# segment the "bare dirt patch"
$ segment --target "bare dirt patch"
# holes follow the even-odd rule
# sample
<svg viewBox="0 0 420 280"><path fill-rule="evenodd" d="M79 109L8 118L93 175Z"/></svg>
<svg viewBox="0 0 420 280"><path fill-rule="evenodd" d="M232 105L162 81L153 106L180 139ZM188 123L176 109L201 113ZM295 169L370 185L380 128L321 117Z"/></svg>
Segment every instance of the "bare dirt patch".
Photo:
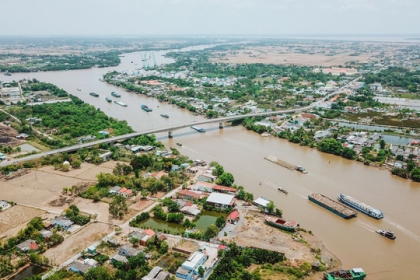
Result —
<svg viewBox="0 0 420 280"><path fill-rule="evenodd" d="M16 135L18 135L18 132L14 129L1 123L0 124L0 144L3 146L16 146L25 142L16 138Z"/></svg>
<svg viewBox="0 0 420 280"><path fill-rule="evenodd" d="M144 199L141 199L132 204L129 208L134 209L132 210L140 211L148 207L154 203L156 201Z"/></svg>
<svg viewBox="0 0 420 280"><path fill-rule="evenodd" d="M56 247L48 250L43 254L49 258L52 262L56 264L60 264L67 260L74 255L80 252L96 241L104 237L109 231L108 225L100 223L91 223L83 228L75 234L65 239L63 243Z"/></svg>
<svg viewBox="0 0 420 280"><path fill-rule="evenodd" d="M314 236L302 231L291 234L270 226L265 223L263 214L249 209L244 209L242 217L245 219L243 223L238 223L238 225L231 230L235 234L230 234L226 237L222 237L221 239L227 241L232 241L241 246L262 248L268 250L275 250L284 254L289 261L291 265L300 265L305 262L311 263L316 260L314 250L321 249L320 253L323 255L327 255L326 260L332 258L336 260L335 256L331 254L323 247L321 242ZM337 263L330 263L329 265L335 266Z"/></svg>
<svg viewBox="0 0 420 280"><path fill-rule="evenodd" d="M64 187L69 187L73 185L76 185L83 180L75 178L44 172L42 170L35 170L27 174L2 183L0 185L0 191L2 199L15 202L26 205L37 206L48 201L53 197L61 194Z"/></svg>
<svg viewBox="0 0 420 280"><path fill-rule="evenodd" d="M175 248L181 250L185 252L189 252L191 253L199 249L200 245L198 243L190 241L183 241Z"/></svg>
<svg viewBox="0 0 420 280"><path fill-rule="evenodd" d="M3 238L6 232L12 229L14 229L23 224L25 227L27 222L28 222L33 218L38 216L42 216L45 212L45 211L19 205L16 205L6 210L1 212L0 213L0 233ZM7 235L10 236L9 232Z"/></svg>

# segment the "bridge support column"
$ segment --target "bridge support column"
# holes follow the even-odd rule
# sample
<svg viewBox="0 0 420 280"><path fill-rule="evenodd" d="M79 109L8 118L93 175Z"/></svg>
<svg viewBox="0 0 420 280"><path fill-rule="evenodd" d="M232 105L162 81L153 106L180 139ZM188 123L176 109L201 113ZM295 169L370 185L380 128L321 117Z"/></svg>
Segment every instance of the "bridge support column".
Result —
<svg viewBox="0 0 420 280"><path fill-rule="evenodd" d="M223 122L220 122L219 125L219 129L223 129Z"/></svg>
<svg viewBox="0 0 420 280"><path fill-rule="evenodd" d="M168 131L168 138L173 138L172 133L172 131Z"/></svg>

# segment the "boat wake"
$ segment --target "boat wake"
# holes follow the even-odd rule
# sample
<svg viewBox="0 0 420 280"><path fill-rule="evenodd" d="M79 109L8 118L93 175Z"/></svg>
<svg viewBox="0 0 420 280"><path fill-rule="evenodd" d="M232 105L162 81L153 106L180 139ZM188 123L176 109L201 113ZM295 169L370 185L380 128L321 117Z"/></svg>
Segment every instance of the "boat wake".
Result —
<svg viewBox="0 0 420 280"><path fill-rule="evenodd" d="M375 232L376 228L369 224L359 220L359 218L356 223L359 226L373 233Z"/></svg>
<svg viewBox="0 0 420 280"><path fill-rule="evenodd" d="M420 236L417 235L413 233L407 229L400 225L392 221L385 218L384 220L390 224L396 227L397 228L402 232L413 239L420 242Z"/></svg>

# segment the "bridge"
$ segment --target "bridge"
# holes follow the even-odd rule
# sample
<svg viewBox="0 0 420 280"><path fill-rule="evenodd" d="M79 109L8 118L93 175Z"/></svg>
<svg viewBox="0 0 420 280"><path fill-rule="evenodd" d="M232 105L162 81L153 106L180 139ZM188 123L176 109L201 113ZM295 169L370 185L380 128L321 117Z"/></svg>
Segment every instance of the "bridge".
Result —
<svg viewBox="0 0 420 280"><path fill-rule="evenodd" d="M80 144L62 148L27 156L27 157L16 159L11 160L0 163L0 166L6 166L21 162L27 161L58 153L72 152L82 148L86 148L94 146L98 144L122 141L143 135L165 132L168 132L168 137L172 139L172 131L192 126L213 123L219 123L219 128L223 128L223 123L246 118L249 117L268 116L272 115L281 114L293 113L306 111L316 107L317 103L315 102L308 106L299 108L276 111L232 116L193 122L184 124L152 129L144 131L131 133L113 137Z"/></svg>

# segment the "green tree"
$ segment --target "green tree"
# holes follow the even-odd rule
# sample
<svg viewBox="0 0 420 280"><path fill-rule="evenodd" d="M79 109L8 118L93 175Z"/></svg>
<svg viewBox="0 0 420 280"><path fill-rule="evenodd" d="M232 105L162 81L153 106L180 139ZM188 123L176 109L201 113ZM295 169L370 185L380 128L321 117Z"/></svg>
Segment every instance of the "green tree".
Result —
<svg viewBox="0 0 420 280"><path fill-rule="evenodd" d="M126 202L126 199L123 197L118 195L114 195L111 202L109 205L109 213L115 218L117 217L122 218L125 213L127 213L128 209Z"/></svg>
<svg viewBox="0 0 420 280"><path fill-rule="evenodd" d="M200 265L198 269L198 273L200 277L203 277L205 272L205 269Z"/></svg>
<svg viewBox="0 0 420 280"><path fill-rule="evenodd" d="M231 186L234 182L234 178L232 174L230 173L225 172L217 178L216 183L225 186Z"/></svg>
<svg viewBox="0 0 420 280"><path fill-rule="evenodd" d="M341 155L342 151L342 144L338 141L335 139L329 138L325 138L327 139L322 139L317 145L318 150L323 151L321 152L329 153L337 155Z"/></svg>
<svg viewBox="0 0 420 280"><path fill-rule="evenodd" d="M345 147L342 152L342 157L349 159L354 159L356 157L356 153L353 149L346 147Z"/></svg>
<svg viewBox="0 0 420 280"><path fill-rule="evenodd" d="M223 216L219 216L216 220L215 224L218 228L222 228L225 224L225 218Z"/></svg>
<svg viewBox="0 0 420 280"><path fill-rule="evenodd" d="M380 148L381 149L385 149L386 143L382 138L379 142Z"/></svg>
<svg viewBox="0 0 420 280"><path fill-rule="evenodd" d="M270 212L270 214L273 213L275 207L273 201L270 201L266 206L266 208L269 214Z"/></svg>
<svg viewBox="0 0 420 280"><path fill-rule="evenodd" d="M87 271L84 275L84 279L87 280L112 280L113 278L112 276L105 267L101 266L93 268L92 268Z"/></svg>

